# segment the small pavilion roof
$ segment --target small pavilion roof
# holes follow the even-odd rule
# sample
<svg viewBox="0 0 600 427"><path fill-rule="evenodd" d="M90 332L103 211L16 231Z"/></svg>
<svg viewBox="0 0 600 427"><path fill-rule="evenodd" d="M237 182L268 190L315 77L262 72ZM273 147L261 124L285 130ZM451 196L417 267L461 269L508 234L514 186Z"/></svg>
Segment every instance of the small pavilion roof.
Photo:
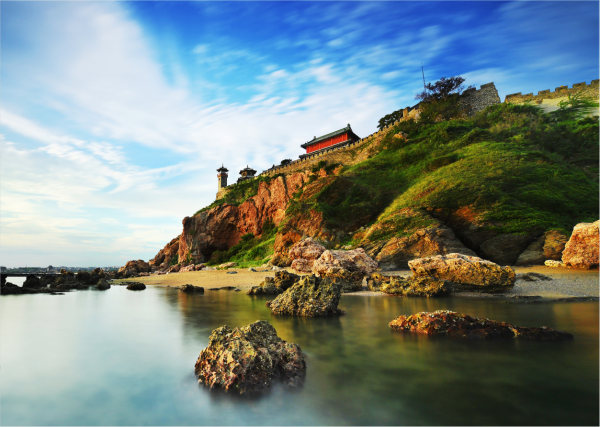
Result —
<svg viewBox="0 0 600 427"><path fill-rule="evenodd" d="M228 172L228 169L226 168L222 165L223 166L216 170L219 172Z"/></svg>
<svg viewBox="0 0 600 427"><path fill-rule="evenodd" d="M256 173L256 170L252 169L247 166L247 167L241 170L240 173L241 175L244 172L249 172Z"/></svg>
<svg viewBox="0 0 600 427"><path fill-rule="evenodd" d="M356 136L357 139L358 137L352 130L350 124L347 125L347 126L334 132L318 137L314 137L313 140L309 141L304 144L301 145L302 148L306 148L314 144L322 141L336 136L340 134L347 133L351 133Z"/></svg>

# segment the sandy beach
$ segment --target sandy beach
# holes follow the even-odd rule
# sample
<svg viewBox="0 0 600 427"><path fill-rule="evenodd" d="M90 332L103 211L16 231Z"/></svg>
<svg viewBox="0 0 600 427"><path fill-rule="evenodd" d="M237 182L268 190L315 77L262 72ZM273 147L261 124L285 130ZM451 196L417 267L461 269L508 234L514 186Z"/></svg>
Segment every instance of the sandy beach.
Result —
<svg viewBox="0 0 600 427"><path fill-rule="evenodd" d="M582 297L599 297L599 270L582 270L567 268L553 268L542 266L533 267L514 267L518 277L514 288L499 294L485 294L474 292L459 292L452 295L459 297L503 296L514 298L526 296L537 296L547 299ZM265 268L259 268L257 272L252 272L245 269L231 269L224 271L212 270L149 276L123 280L123 282L138 281L150 286L165 286L176 287L186 284L190 284L210 289L231 286L239 287L244 291L261 283L266 277L275 275L275 271ZM346 294L356 296L388 296L380 292L371 292L364 286L363 291ZM526 280L527 273L534 273L541 274L550 278L550 280ZM412 274L409 269L394 271L385 271L385 275L399 275L408 277Z"/></svg>

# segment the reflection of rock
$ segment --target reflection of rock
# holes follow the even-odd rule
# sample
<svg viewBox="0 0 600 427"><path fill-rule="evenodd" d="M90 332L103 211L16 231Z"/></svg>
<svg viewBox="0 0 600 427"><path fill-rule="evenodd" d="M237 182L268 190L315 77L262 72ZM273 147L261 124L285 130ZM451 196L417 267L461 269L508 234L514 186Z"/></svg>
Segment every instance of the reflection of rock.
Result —
<svg viewBox="0 0 600 427"><path fill-rule="evenodd" d="M323 276L331 281L340 285L343 293L355 292L362 290L363 273L359 272L350 272L344 268L338 267L331 267L326 270Z"/></svg>
<svg viewBox="0 0 600 427"><path fill-rule="evenodd" d="M192 284L186 284L181 286L180 286L179 290L182 292L187 293L204 293L204 288L191 285Z"/></svg>
<svg viewBox="0 0 600 427"><path fill-rule="evenodd" d="M129 290L133 290L137 291L138 290L142 290L146 289L146 285L140 282L129 282L128 286L127 284L127 289Z"/></svg>
<svg viewBox="0 0 600 427"><path fill-rule="evenodd" d="M343 314L343 311L337 308L341 294L341 286L326 278L321 279L313 275L302 277L299 281L274 300L267 302L267 305L274 314L283 314L305 316L309 317L316 316L336 315Z"/></svg>
<svg viewBox="0 0 600 427"><path fill-rule="evenodd" d="M455 285L469 289L485 291L498 291L513 288L515 280L515 274L513 269L509 267L502 267L490 261L484 260L480 258L458 254L449 254L409 261L409 266L415 275L420 276L430 276L450 281Z"/></svg>
<svg viewBox="0 0 600 427"><path fill-rule="evenodd" d="M555 341L572 339L573 335L566 332L551 329L546 327L536 328L517 327L512 324L485 319L476 318L451 311L441 310L433 312L423 312L408 316L400 316L388 324L393 329L429 335L445 335L472 338L486 339L503 338L519 338L544 341Z"/></svg>
<svg viewBox="0 0 600 427"><path fill-rule="evenodd" d="M340 267L350 272L359 272L364 276L372 273L379 267L373 259L368 256L362 248L358 248L358 249L346 251L340 250L326 250L321 255L314 263L312 269L313 273L319 276L325 275L328 269L332 267Z"/></svg>
<svg viewBox="0 0 600 427"><path fill-rule="evenodd" d="M407 279L397 276L391 276L389 283L383 283L380 288L381 291L388 294L409 297L429 297L449 295L452 291L452 283L448 281L434 278L429 276L412 276Z"/></svg>
<svg viewBox="0 0 600 427"><path fill-rule="evenodd" d="M315 260L317 260L326 249L326 248L311 238L308 238L293 245L289 250L289 257L292 261L291 268L297 272L306 273L310 273Z"/></svg>
<svg viewBox="0 0 600 427"><path fill-rule="evenodd" d="M255 286L246 293L249 295L276 295L282 293L289 288L300 279L300 276L286 271L287 270L280 270L275 273L275 277L266 277L264 281L259 286Z"/></svg>
<svg viewBox="0 0 600 427"><path fill-rule="evenodd" d="M279 379L289 386L298 386L302 384L306 371L305 357L299 346L282 340L278 337L275 329L266 321L262 320L243 327L232 330L226 325L215 329L210 336L208 346L202 351L195 365L195 371L200 383L204 383L211 388L219 388L240 393L267 390L275 380Z"/></svg>
<svg viewBox="0 0 600 427"><path fill-rule="evenodd" d="M562 256L562 260L565 265L571 267L584 268L588 269L598 267L599 263L599 228L600 220L593 223L580 223L575 226L572 234L569 240L566 244Z"/></svg>

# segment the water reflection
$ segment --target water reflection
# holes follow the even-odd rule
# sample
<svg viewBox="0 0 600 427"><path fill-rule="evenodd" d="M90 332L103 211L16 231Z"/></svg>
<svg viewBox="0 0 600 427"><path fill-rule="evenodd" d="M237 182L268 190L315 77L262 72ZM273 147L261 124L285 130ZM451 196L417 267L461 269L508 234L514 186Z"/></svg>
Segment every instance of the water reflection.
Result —
<svg viewBox="0 0 600 427"><path fill-rule="evenodd" d="M149 288L140 294L116 287L107 292L73 292L59 297L31 295L0 298L3 378L2 423L16 425L56 424L113 425L158 424L162 425L317 424L460 424L598 424L598 303L506 304L494 299L471 300L456 298L433 299L343 296L340 305L347 315L322 318L303 318L272 315L264 303L273 298L223 290L189 295L170 288ZM264 395L239 396L211 391L198 385L193 373L193 365L213 329L226 324L233 328L261 319L271 322L282 339L299 344L307 356L308 369L304 388L290 391L280 384ZM575 341L559 343L473 341L406 334L390 330L387 323L401 314L447 309L525 326L549 326L574 333ZM30 411L33 400L38 410Z"/></svg>

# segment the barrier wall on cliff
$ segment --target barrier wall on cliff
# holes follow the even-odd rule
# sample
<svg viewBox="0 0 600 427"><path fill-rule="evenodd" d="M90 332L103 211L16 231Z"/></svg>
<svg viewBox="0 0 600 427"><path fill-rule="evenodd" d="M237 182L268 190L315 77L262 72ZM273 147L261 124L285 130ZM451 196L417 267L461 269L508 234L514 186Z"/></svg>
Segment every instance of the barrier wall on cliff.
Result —
<svg viewBox="0 0 600 427"><path fill-rule="evenodd" d="M560 98L565 98L576 93L581 93L585 96L589 96L598 99L599 95L599 80L592 80L589 85L584 82L573 84L571 89L566 86L559 86L552 92L550 89L539 91L537 95L533 95L533 93L525 94L520 93L522 92L506 95L504 103L523 104L528 102L532 102L536 104L542 104L544 100Z"/></svg>

